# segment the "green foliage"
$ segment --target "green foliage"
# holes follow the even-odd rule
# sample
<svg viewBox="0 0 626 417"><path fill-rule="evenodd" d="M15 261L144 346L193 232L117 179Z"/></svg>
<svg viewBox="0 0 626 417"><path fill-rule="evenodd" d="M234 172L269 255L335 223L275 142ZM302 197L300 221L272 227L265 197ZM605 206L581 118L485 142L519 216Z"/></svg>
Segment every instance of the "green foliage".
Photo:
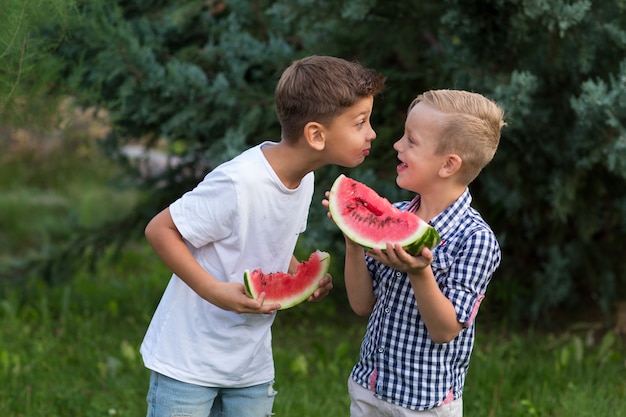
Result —
<svg viewBox="0 0 626 417"><path fill-rule="evenodd" d="M501 102L509 114L509 126L505 131L500 149L495 159L475 186L476 196L482 207L496 209L485 213L496 231L502 234L504 257L500 277L514 278L500 288L499 297L511 307L512 314L537 318L556 307L577 309L579 305L593 303L607 313L612 301L626 294L625 271L617 253L624 235L624 220L620 207L624 205L625 171L616 161L624 159L623 139L626 131L626 86L623 68L626 61L614 57L623 57L626 46L614 30L626 20L626 12L619 2L605 2L591 8L589 2L523 2L517 12L503 2L500 10L509 14L501 24L505 27L513 27L521 42L512 43L505 37L475 48L475 67L480 62L498 62L491 55L497 50L507 50L506 67L525 70L521 73L513 71L507 83L507 69L494 71L490 76L503 81L493 91L493 96ZM467 80L471 88L486 92L493 88L488 80ZM456 74L468 73L461 67L455 70Z"/></svg>
<svg viewBox="0 0 626 417"><path fill-rule="evenodd" d="M476 415L486 415L484 410L490 409L489 415L504 416L603 416L618 415L626 411L624 407L625 387L623 379L619 376L623 371L624 364L623 345L612 332L604 333L596 326L582 325L556 335L531 332L527 334L506 334L495 332L483 335L479 334L467 379L464 400L465 410L476 409ZM592 405L587 394L594 391L593 397L601 400ZM604 383L617 377L617 384L611 386Z"/></svg>
<svg viewBox="0 0 626 417"><path fill-rule="evenodd" d="M505 257L490 289L490 301L511 320L544 320L559 308L577 312L581 304L608 312L614 300L626 297L625 266L619 257L626 230L625 125L626 9L623 0L483 0L473 3L461 0L388 2L380 0L320 1L188 1L121 0L110 2L81 2L79 20L72 20L56 55L64 61L63 75L84 103L109 109L115 127L105 143L112 155L121 158L119 149L135 140L181 156L183 164L164 172L163 177L143 179L150 197L134 220L141 223L191 186L211 167L262 140L279 138L279 129L272 107L272 93L280 72L294 59L309 54L330 54L358 60L388 76L388 89L375 103L373 125L379 134L368 162L347 173L372 185L391 200L406 195L393 187L396 154L391 145L402 133L407 104L417 93L433 88L456 88L480 92L498 101L506 110L508 120L497 156L471 187L475 202L500 239ZM341 259L342 238L318 203L340 170L330 166L317 174L318 190L302 247L332 250Z"/></svg>
<svg viewBox="0 0 626 417"><path fill-rule="evenodd" d="M70 283L51 287L38 280L23 282L19 289L11 288L6 281L1 281L0 324L0 378L3 382L0 392L0 412L7 416L79 415L84 416L125 415L129 416L145 414L145 399L148 374L138 353L140 338L157 300L165 271L155 261L147 274L145 261L152 256L147 247L135 247L134 251L127 251L118 264L109 258L107 267L96 274L84 270Z"/></svg>
<svg viewBox="0 0 626 417"><path fill-rule="evenodd" d="M432 88L456 88L480 92L496 100L505 108L508 120L497 156L471 187L476 205L499 236L504 252L503 263L490 290L491 299L513 320L545 320L553 310L564 307L578 312L580 305L593 305L608 314L613 300L626 297L626 273L618 252L625 234L624 199L626 192L623 143L626 132L626 84L624 74L626 8L622 1L597 2L548 0L526 1L498 0L475 2L450 0L427 5L404 1L402 5L377 2L355 30L340 32L334 51L346 56L357 55L390 77L389 90L380 102L385 108L374 112L386 116L382 121L392 131L391 122L403 126L398 117L390 117L390 109L403 109L413 95L398 97L392 94L416 93ZM379 135L373 149L391 149L394 138ZM389 170L388 155L382 152L375 170ZM368 34L385 33L385 37Z"/></svg>
<svg viewBox="0 0 626 417"><path fill-rule="evenodd" d="M288 64L292 51L286 42L279 38L257 39L251 32L256 26L248 2L232 2L228 8L238 12L220 11L214 3L196 0L181 6L176 2L155 2L148 1L91 3L82 9L83 19L71 30L69 38L58 50L69 61L67 70L76 82L75 89L95 92L97 102L112 112L117 129L113 134L117 145L141 138L166 141L169 151L175 141L185 142L188 146L177 150L185 157L215 164L244 147L247 137L258 141L260 136L277 137L276 123L272 108L272 92L281 69ZM228 145L235 143L234 150Z"/></svg>
<svg viewBox="0 0 626 417"><path fill-rule="evenodd" d="M98 147L97 138L93 137L80 119L86 119L86 123L92 123L89 115L74 118L71 105L59 112L65 115L64 126L53 129L49 127L29 130L6 129L6 144L0 143L0 279L12 278L21 279L30 272L49 281L71 278L73 269L85 260L84 254L88 252L92 261L100 257L111 243L123 241L133 229L124 226L124 218L132 215L141 199L141 193L127 182L120 179L121 169L104 156ZM76 255L76 262L70 262L64 257L70 254Z"/></svg>
<svg viewBox="0 0 626 417"><path fill-rule="evenodd" d="M22 113L24 96L31 96L46 88L48 83L54 82L57 78L56 70L58 66L52 51L60 42L63 36L65 22L73 15L74 7L74 0L29 1L25 0L4 0L0 8L0 116L9 117L14 124L21 120L24 124ZM46 33L52 36L41 36L43 28L53 24L56 28L54 34Z"/></svg>

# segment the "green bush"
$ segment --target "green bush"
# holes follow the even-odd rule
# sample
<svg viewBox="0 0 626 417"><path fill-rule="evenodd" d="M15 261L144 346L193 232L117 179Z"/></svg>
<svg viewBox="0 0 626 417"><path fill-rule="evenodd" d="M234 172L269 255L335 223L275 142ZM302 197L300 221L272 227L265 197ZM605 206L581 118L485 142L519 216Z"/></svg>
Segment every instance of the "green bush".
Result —
<svg viewBox="0 0 626 417"><path fill-rule="evenodd" d="M625 267L619 256L626 229L625 133L626 129L626 11L622 0L592 1L539 0L421 1L388 2L380 0L320 1L187 1L120 0L109 2L90 2L80 5L81 18L72 23L56 53L65 62L64 77L85 103L108 108L115 126L106 143L114 156L124 144L139 140L179 155L192 170L180 166L165 173L165 181L152 179L145 184L153 191L136 220L142 222L194 184L207 169L261 140L278 139L279 129L272 107L272 92L280 72L294 58L314 53L339 55L375 68L388 76L388 89L375 104L373 123L379 135L368 162L348 174L369 183L392 200L404 196L394 185L395 153L390 146L401 134L407 105L418 92L433 88L453 88L477 91L497 100L505 108L508 121L497 156L471 187L476 205L496 231L505 257L490 290L492 307L513 321L546 319L558 310L579 313L581 305L608 313L613 300L626 297ZM314 204L308 231L301 244L305 249L315 245L342 255L341 238L319 204ZM317 174L318 202L340 169L328 166Z"/></svg>
<svg viewBox="0 0 626 417"><path fill-rule="evenodd" d="M23 101L31 101L36 94L46 90L58 80L58 63L52 52L59 44L64 34L65 24L75 16L74 9L75 0L51 0L43 2L34 2L26 0L3 0L0 10L0 117L10 117L11 123L25 125L34 119L26 110ZM43 116L47 109L39 108L38 118ZM32 103L28 103L27 108L33 110ZM50 25L54 25L53 31L48 30Z"/></svg>

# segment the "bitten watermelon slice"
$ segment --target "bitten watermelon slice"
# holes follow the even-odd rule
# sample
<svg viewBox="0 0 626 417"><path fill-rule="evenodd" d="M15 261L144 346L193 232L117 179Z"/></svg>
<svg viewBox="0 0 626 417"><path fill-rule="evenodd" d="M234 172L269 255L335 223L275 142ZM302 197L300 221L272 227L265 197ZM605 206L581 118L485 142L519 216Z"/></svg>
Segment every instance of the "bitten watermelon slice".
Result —
<svg viewBox="0 0 626 417"><path fill-rule="evenodd" d="M413 255L419 255L424 247L434 248L441 240L436 230L426 222L413 213L400 210L363 183L354 180L341 174L334 182L329 195L329 210L335 223L348 238L366 248L379 248L385 250L387 242L399 244L409 253Z"/></svg>
<svg viewBox="0 0 626 417"><path fill-rule="evenodd" d="M330 254L318 250L310 255L309 259L300 263L294 275L281 272L263 273L261 269L257 269L252 271L245 270L244 275L244 282L247 294L254 299L258 298L263 291L266 295L264 303L277 303L281 304L280 311L294 306L306 300L319 286L319 281L326 276L330 262Z"/></svg>

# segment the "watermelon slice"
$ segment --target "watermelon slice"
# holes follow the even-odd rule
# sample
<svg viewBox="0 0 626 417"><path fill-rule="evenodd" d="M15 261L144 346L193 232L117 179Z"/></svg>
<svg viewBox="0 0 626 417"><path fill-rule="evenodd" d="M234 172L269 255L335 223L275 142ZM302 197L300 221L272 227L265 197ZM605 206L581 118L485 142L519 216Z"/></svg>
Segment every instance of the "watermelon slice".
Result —
<svg viewBox="0 0 626 417"><path fill-rule="evenodd" d="M378 248L385 250L387 242L399 244L409 253L413 255L419 255L424 247L434 248L441 240L436 230L426 222L411 212L401 211L366 185L341 174L334 182L329 195L329 208L333 221L348 238L366 248Z"/></svg>
<svg viewBox="0 0 626 417"><path fill-rule="evenodd" d="M263 291L266 295L264 303L277 303L281 304L280 311L294 306L304 301L319 288L319 281L326 276L330 262L330 254L318 250L311 254L308 260L300 263L294 275L281 272L263 273L261 269L252 270L254 271L245 270L244 275L244 282L247 294L254 299L258 298Z"/></svg>

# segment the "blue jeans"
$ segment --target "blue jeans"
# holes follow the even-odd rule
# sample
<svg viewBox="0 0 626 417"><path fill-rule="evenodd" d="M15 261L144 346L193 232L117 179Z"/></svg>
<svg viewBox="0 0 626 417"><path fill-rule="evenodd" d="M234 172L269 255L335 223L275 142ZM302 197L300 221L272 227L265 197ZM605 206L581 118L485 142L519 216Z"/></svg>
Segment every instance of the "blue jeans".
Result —
<svg viewBox="0 0 626 417"><path fill-rule="evenodd" d="M273 389L273 383L269 383L243 388L219 388L205 387L182 382L152 371L150 378L150 385L147 397L148 408L147 417L265 417L273 415L272 410L274 399L277 392Z"/></svg>

